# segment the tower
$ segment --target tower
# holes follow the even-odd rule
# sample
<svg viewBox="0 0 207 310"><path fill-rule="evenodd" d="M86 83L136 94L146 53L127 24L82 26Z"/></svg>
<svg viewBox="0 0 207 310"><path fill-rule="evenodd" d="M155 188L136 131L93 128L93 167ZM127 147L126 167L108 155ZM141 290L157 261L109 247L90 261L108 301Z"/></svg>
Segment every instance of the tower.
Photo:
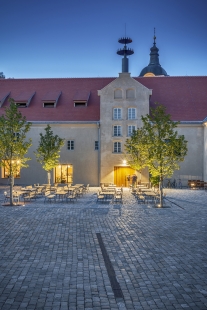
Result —
<svg viewBox="0 0 207 310"><path fill-rule="evenodd" d="M162 68L159 62L159 50L156 45L156 40L155 31L155 27L154 29L154 35L153 39L154 39L153 45L150 49L150 60L149 65L142 69L142 70L139 76L168 76L167 72Z"/></svg>
<svg viewBox="0 0 207 310"><path fill-rule="evenodd" d="M123 37L118 40L119 43L124 44L124 46L123 48L118 50L117 53L118 55L125 56L122 59L122 73L127 72L128 72L128 68L129 62L127 56L134 54L134 51L131 49L127 47L127 43L128 44L132 43L132 39L128 37Z"/></svg>

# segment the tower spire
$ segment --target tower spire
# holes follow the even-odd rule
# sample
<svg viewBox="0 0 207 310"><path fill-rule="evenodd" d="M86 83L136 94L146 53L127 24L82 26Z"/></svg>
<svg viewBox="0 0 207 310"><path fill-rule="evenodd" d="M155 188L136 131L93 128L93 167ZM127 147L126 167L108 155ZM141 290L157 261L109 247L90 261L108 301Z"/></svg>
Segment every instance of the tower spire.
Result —
<svg viewBox="0 0 207 310"><path fill-rule="evenodd" d="M127 45L128 44L132 43L132 39L128 37L125 36L125 37L119 39L118 41L119 43L124 44L124 46L123 48L118 50L117 53L118 55L125 56L122 59L122 73L124 72L128 72L128 60L127 56L134 54L134 53L133 49L128 48Z"/></svg>
<svg viewBox="0 0 207 310"><path fill-rule="evenodd" d="M153 44L155 47L156 43L156 39L155 30L155 26L154 28L154 38L153 36L154 42Z"/></svg>
<svg viewBox="0 0 207 310"><path fill-rule="evenodd" d="M140 75L141 76L167 76L167 72L161 67L159 60L159 50L156 45L156 39L155 26L154 28L153 45L150 49L150 60L148 66L144 67L141 72Z"/></svg>

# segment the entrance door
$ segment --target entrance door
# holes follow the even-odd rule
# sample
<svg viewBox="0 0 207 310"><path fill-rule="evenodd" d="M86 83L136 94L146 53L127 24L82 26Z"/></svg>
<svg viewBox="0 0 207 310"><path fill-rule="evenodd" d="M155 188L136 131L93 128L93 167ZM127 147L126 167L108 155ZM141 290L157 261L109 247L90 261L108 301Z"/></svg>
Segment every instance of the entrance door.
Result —
<svg viewBox="0 0 207 310"><path fill-rule="evenodd" d="M136 171L130 167L123 167L115 166L114 169L114 184L116 184L117 186L121 186L128 187L127 176L130 175L136 174Z"/></svg>

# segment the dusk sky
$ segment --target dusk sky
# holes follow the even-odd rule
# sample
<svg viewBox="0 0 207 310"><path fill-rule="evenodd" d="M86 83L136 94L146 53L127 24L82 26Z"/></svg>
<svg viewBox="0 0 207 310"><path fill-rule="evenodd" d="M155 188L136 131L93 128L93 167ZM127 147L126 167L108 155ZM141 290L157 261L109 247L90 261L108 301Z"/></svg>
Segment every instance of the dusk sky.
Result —
<svg viewBox="0 0 207 310"><path fill-rule="evenodd" d="M143 67L148 66L150 49L153 44L154 26L156 29L157 45L159 49L160 63L170 76L178 76L207 75L207 0L108 0L0 0L1 23L0 42L0 69L7 78L77 77L116 77L121 70L121 57L116 54L118 48L124 47L117 42L119 38L125 36L125 27L127 36L131 37L133 41L128 47L134 49L134 55L130 56L129 65L129 70L132 76L138 76Z"/></svg>

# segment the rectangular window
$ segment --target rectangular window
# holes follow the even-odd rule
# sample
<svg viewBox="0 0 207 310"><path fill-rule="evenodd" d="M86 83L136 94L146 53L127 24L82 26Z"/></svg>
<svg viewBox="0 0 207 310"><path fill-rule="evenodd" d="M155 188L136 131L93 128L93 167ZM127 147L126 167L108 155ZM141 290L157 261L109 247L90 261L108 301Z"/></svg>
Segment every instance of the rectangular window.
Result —
<svg viewBox="0 0 207 310"><path fill-rule="evenodd" d="M74 150L74 140L68 140L67 147L68 150Z"/></svg>
<svg viewBox="0 0 207 310"><path fill-rule="evenodd" d="M86 107L87 106L87 102L83 101L84 102L79 101L81 102L74 102L74 107Z"/></svg>
<svg viewBox="0 0 207 310"><path fill-rule="evenodd" d="M15 160L10 163L12 163L12 167L14 178L20 178L20 167L18 163L19 162ZM9 170L10 172L9 166L9 162L7 161L5 161L5 166L2 166L2 178L9 178Z"/></svg>
<svg viewBox="0 0 207 310"><path fill-rule="evenodd" d="M55 102L43 102L43 107L46 108L54 108L55 106Z"/></svg>
<svg viewBox="0 0 207 310"><path fill-rule="evenodd" d="M122 115L121 114L121 108L114 108L113 111L113 119L121 119Z"/></svg>
<svg viewBox="0 0 207 310"><path fill-rule="evenodd" d="M55 169L55 183L73 183L73 166L70 164L59 164Z"/></svg>
<svg viewBox="0 0 207 310"><path fill-rule="evenodd" d="M95 150L99 150L99 141L95 141Z"/></svg>
<svg viewBox="0 0 207 310"><path fill-rule="evenodd" d="M128 136L131 136L133 132L134 130L135 132L136 128L134 125L129 125L128 128Z"/></svg>
<svg viewBox="0 0 207 310"><path fill-rule="evenodd" d="M113 136L121 136L121 126L119 125L115 125L113 128Z"/></svg>
<svg viewBox="0 0 207 310"><path fill-rule="evenodd" d="M134 108L128 108L128 119L136 119L136 109Z"/></svg>
<svg viewBox="0 0 207 310"><path fill-rule="evenodd" d="M114 153L121 153L121 142L114 142Z"/></svg>

